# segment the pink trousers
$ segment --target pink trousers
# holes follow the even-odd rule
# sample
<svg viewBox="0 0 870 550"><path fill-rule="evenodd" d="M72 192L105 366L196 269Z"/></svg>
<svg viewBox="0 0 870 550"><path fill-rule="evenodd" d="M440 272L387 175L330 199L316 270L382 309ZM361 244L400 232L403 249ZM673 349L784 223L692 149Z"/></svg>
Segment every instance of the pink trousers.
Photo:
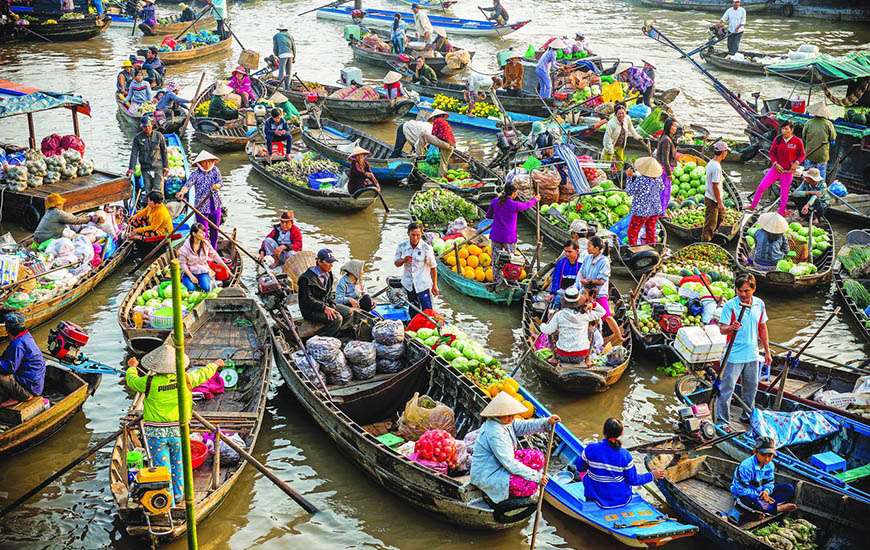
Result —
<svg viewBox="0 0 870 550"><path fill-rule="evenodd" d="M786 208L789 196L790 188L793 178L793 172L779 172L771 166L760 182L752 198L751 207L756 208L766 190L779 180L780 188L779 214L785 216L786 212Z"/></svg>

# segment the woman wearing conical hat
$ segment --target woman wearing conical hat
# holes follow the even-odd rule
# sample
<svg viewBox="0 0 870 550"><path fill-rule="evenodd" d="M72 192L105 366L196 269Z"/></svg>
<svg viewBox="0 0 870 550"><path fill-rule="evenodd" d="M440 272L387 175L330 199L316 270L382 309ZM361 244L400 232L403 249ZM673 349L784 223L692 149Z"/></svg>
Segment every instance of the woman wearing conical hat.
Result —
<svg viewBox="0 0 870 550"><path fill-rule="evenodd" d="M361 189L368 187L373 187L379 190L380 188L378 181L372 172L368 159L370 152L362 147L356 146L348 157L350 164L348 186L348 193L353 195Z"/></svg>
<svg viewBox="0 0 870 550"><path fill-rule="evenodd" d="M197 215L197 221L205 226L211 247L217 249L218 232L208 221L212 222L216 226L221 226L223 214L222 202L219 191L222 187L222 175L217 165L220 158L203 149L193 161L194 167L187 181L177 194L178 198L185 198L189 189L194 188L194 204L203 216Z"/></svg>

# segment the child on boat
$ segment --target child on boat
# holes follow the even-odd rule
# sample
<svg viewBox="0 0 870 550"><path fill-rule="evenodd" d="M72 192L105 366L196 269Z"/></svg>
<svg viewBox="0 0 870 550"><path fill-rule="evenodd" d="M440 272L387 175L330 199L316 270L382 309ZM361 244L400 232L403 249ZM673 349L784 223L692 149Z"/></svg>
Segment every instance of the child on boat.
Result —
<svg viewBox="0 0 870 550"><path fill-rule="evenodd" d="M578 364L588 360L590 344L589 335L589 322L602 319L605 315L605 310L601 305L595 302L594 291L584 287L582 293L575 287L571 287L566 290L562 300L562 308L552 318L549 322L542 323L540 327L541 332L548 335L559 332L553 358L562 363Z"/></svg>
<svg viewBox="0 0 870 550"><path fill-rule="evenodd" d="M775 484L775 468L772 461L776 452L775 440L770 437L758 437L753 455L742 461L735 470L730 489L736 503L729 513L729 519L739 524L749 516L754 516L760 513L773 514L789 512L796 509L795 504L789 502L795 495L795 486L785 483Z"/></svg>

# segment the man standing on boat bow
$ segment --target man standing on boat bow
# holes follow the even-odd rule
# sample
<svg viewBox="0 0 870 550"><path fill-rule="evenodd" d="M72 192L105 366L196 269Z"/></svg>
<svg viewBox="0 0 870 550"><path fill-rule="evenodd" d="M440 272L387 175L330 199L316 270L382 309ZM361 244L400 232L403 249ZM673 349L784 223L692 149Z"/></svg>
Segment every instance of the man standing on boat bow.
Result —
<svg viewBox="0 0 870 550"><path fill-rule="evenodd" d="M740 0L733 0L732 5L723 15L719 24L727 28L728 33L727 37L728 55L732 56L738 53L740 43L746 23L746 10L741 5Z"/></svg>

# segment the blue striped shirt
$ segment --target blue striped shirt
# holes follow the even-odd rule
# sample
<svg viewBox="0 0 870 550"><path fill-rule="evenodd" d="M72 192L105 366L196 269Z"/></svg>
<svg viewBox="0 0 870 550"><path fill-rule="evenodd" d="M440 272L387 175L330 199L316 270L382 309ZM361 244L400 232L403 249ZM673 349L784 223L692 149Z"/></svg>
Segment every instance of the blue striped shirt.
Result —
<svg viewBox="0 0 870 550"><path fill-rule="evenodd" d="M614 508L624 506L632 499L632 491L631 487L643 485L652 481L653 477L650 473L638 475L631 454L623 448L616 448L606 440L587 445L581 456L581 462L578 466L579 471L586 471L583 481L585 493L587 500L596 502L603 508Z"/></svg>

